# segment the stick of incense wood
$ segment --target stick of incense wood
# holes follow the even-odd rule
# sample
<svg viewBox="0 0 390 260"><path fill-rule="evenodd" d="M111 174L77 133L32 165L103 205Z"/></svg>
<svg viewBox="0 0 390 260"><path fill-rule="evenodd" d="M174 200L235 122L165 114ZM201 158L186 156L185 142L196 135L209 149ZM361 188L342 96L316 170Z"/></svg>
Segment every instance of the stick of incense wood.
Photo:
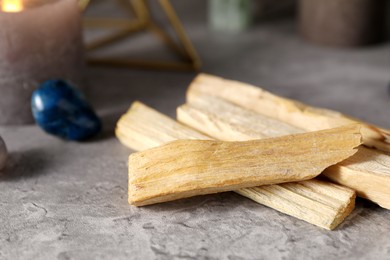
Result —
<svg viewBox="0 0 390 260"><path fill-rule="evenodd" d="M301 132L302 130L280 121L240 107L219 98L197 93L193 94L194 87L187 93L188 103L178 109L178 115L179 121L183 122L194 128L206 133L211 136L219 138L223 140L245 140L279 136L294 133ZM323 174L333 181L356 190L359 196L366 198L376 203L385 208L390 209L390 157L378 151L361 146L355 155L340 163L325 170Z"/></svg>
<svg viewBox="0 0 390 260"><path fill-rule="evenodd" d="M325 169L351 156L357 151L356 147L361 144L361 137L359 127L354 125L331 129L259 140L239 141L234 142L210 140L177 140L164 145L136 153L131 154L129 158L129 203L138 206L153 204L195 196L235 190L245 188L271 184L276 184L306 180L316 177Z"/></svg>
<svg viewBox="0 0 390 260"><path fill-rule="evenodd" d="M241 189L236 192L259 203L326 229L333 229L343 221L350 213L354 209L355 195L353 190L337 185L317 180L308 180L294 183L290 183L275 185L267 185L259 187ZM136 150L141 150L157 146L178 139L211 139L209 137L181 124L166 116L136 101L126 114L122 116L117 125L116 134L119 140L125 145Z"/></svg>
<svg viewBox="0 0 390 260"><path fill-rule="evenodd" d="M390 131L367 123L362 122L358 119L347 116L335 111L312 107L304 104L297 101L277 96L260 88L244 83L205 74L199 74L189 86L188 95L193 96L200 93L216 96L227 100L242 107L279 120L308 131L313 131L332 128L350 124L356 122L362 123L362 128L363 142L367 147L374 147L385 152L390 152Z"/></svg>

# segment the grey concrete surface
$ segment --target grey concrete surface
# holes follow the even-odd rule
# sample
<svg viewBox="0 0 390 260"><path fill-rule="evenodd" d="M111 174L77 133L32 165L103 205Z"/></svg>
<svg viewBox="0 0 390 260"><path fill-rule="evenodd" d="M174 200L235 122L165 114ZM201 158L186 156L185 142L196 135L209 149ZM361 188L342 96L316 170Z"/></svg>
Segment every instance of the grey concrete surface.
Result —
<svg viewBox="0 0 390 260"><path fill-rule="evenodd" d="M356 208L346 221L334 231L327 231L253 202L234 193L227 193L193 198L140 208L127 205L127 173L126 160L131 151L119 143L113 135L114 126L119 116L137 99L171 116L175 114L175 107L183 103L185 90L195 73L156 72L108 68L89 68L86 73L90 88L89 95L104 123L104 132L100 137L85 143L66 142L46 134L36 126L0 127L0 134L6 142L10 153L10 162L0 176L0 259L253 259L390 259L390 212L364 200L358 199ZM319 106L336 109L390 129L389 111L390 103L387 87L390 80L390 43L360 49L333 49L309 45L297 36L292 18L264 21L248 31L237 35L209 32L205 23L205 1L175 0L175 4L204 63L203 71L258 85L278 94ZM129 49L141 56L148 53L160 53L159 45L143 35L128 41Z"/></svg>

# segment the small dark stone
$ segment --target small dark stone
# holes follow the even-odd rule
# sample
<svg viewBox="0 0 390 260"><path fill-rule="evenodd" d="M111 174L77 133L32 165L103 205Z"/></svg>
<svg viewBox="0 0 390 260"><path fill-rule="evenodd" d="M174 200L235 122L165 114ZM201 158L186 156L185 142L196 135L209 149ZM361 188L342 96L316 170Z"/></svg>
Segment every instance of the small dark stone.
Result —
<svg viewBox="0 0 390 260"><path fill-rule="evenodd" d="M33 115L37 124L47 132L68 140L85 140L97 134L102 128L101 122L91 107L85 99L81 92L68 83L62 80L49 80L41 84L41 86L33 92L32 99L32 107Z"/></svg>

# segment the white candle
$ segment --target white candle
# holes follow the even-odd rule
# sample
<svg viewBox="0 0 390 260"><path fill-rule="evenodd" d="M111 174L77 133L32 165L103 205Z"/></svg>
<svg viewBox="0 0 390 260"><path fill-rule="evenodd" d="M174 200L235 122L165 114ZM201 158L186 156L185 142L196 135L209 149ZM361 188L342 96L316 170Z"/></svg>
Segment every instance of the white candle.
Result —
<svg viewBox="0 0 390 260"><path fill-rule="evenodd" d="M77 0L63 0L41 1L41 5L35 0L0 0L0 53L0 124L20 124L33 122L30 105L31 92L43 81L55 78L60 78L80 83L82 78L83 58L81 15ZM39 4L31 8L31 3Z"/></svg>

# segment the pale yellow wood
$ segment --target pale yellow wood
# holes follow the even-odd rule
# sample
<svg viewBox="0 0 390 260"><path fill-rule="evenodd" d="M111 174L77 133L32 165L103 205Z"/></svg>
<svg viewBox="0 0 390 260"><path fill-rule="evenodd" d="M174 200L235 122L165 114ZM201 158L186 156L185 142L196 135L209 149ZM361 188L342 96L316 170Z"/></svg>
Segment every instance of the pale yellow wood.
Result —
<svg viewBox="0 0 390 260"><path fill-rule="evenodd" d="M362 124L362 129L363 141L366 146L376 148L386 152L390 152L390 131L367 123L364 123L357 119L347 116L335 111L312 107L296 101L277 96L260 88L251 85L206 74L199 74L191 84L187 93L187 97L189 98L200 93L217 96L243 107L257 112L264 115L275 118L306 130L311 131L326 129L358 122Z"/></svg>
<svg viewBox="0 0 390 260"><path fill-rule="evenodd" d="M371 149L360 147L357 153L353 156L344 161L337 167L331 167L325 170L323 174L334 182L347 186L355 190L359 196L370 200L387 209L390 209L390 156Z"/></svg>
<svg viewBox="0 0 390 260"><path fill-rule="evenodd" d="M187 104L178 108L178 117L180 121L188 125L213 137L225 140L247 140L268 137L274 137L303 131L300 129L280 121L243 108L216 97L198 94L189 96ZM359 152L345 161L325 170L324 174L334 182L347 186L356 190L359 196L366 198L376 203L385 208L390 209L390 156L375 150L363 147L359 147Z"/></svg>
<svg viewBox="0 0 390 260"><path fill-rule="evenodd" d="M352 125L326 130L266 139L234 142L206 140L177 140L161 146L136 153L131 154L129 158L129 203L139 206L163 202L199 195L208 194L264 185L291 182L311 179L319 175L324 169L349 157L357 151L356 147L361 144L361 137L358 126Z"/></svg>
<svg viewBox="0 0 390 260"><path fill-rule="evenodd" d="M328 229L334 229L353 210L355 201L355 194L353 190L326 182L314 180L309 180L293 183L274 185L267 185L259 187L242 189L235 191L259 203L275 209L284 213L306 221L312 224ZM154 147L178 139L211 139L209 137L181 124L162 114L136 101L126 114L122 116L117 125L116 134L119 140L125 145L136 150L141 150Z"/></svg>
<svg viewBox="0 0 390 260"><path fill-rule="evenodd" d="M173 140L182 139L211 139L211 138L197 132L150 108L140 102L135 101L128 111L120 119L117 124L116 131L116 135L123 144L135 150L140 151L161 145Z"/></svg>
<svg viewBox="0 0 390 260"><path fill-rule="evenodd" d="M323 181L312 179L313 180L302 181L294 183L288 183L276 185L269 185L251 188L241 189L236 192L259 203L275 209L279 211L295 217L324 228L331 230L335 228L351 213L354 208L356 195L354 191L348 188Z"/></svg>
<svg viewBox="0 0 390 260"><path fill-rule="evenodd" d="M238 106L219 98L207 95L196 95L187 99L187 104L180 106L177 110L177 117L178 121L219 140L232 141L241 141L281 136L306 132L298 128L269 117L261 115L253 111L244 109Z"/></svg>

